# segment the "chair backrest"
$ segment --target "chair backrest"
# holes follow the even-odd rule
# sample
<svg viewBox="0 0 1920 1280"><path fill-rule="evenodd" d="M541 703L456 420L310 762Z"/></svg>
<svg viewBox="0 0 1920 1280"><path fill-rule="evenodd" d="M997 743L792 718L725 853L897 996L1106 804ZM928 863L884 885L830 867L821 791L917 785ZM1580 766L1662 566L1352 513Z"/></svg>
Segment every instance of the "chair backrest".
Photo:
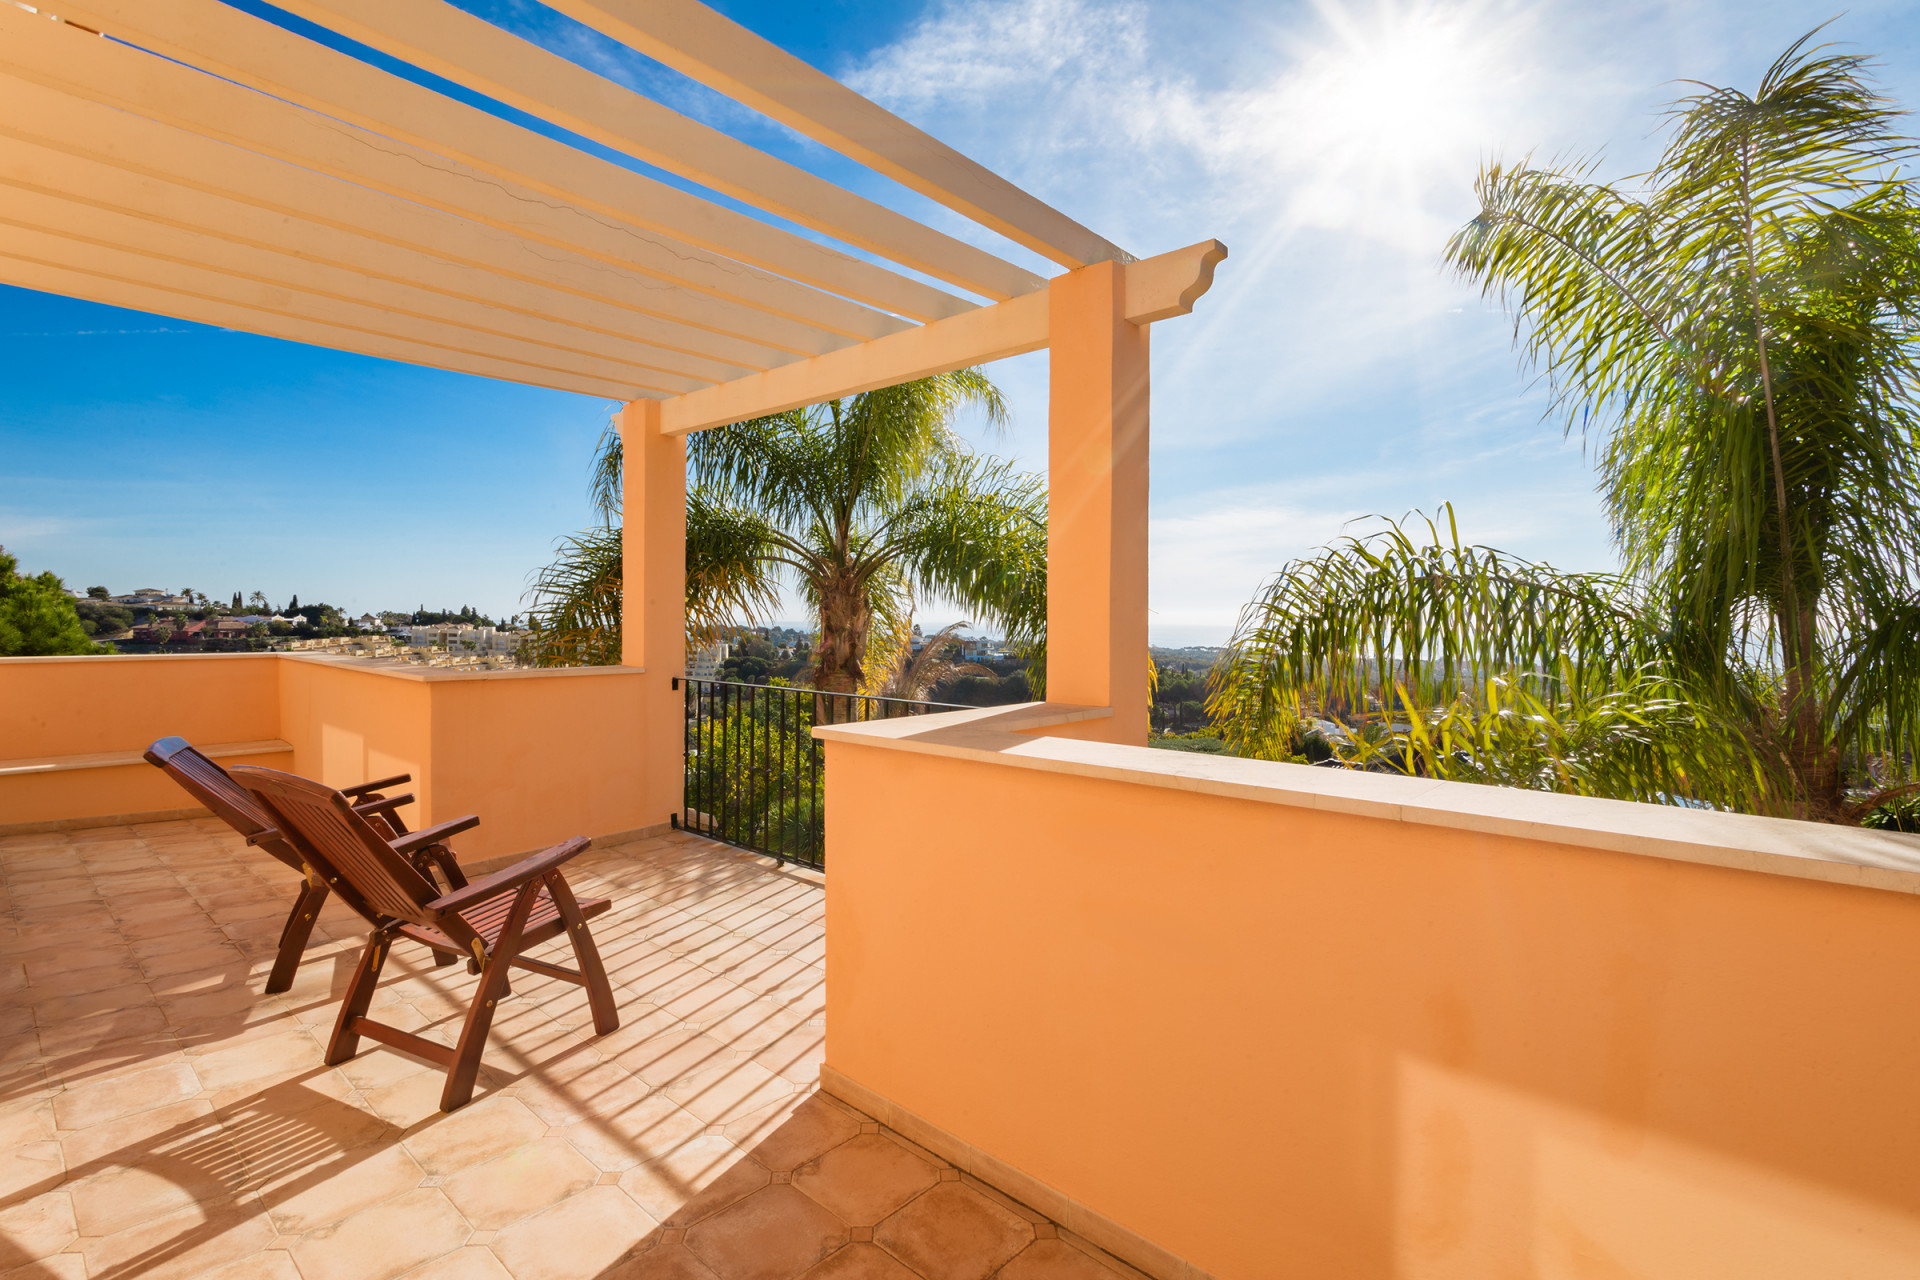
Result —
<svg viewBox="0 0 1920 1280"><path fill-rule="evenodd" d="M256 798L230 776L223 768L179 737L165 737L154 742L144 754L144 758L167 773L179 785L240 834L251 839L278 825ZM297 852L285 840L275 836L257 842L263 850L298 871L306 871Z"/></svg>
<svg viewBox="0 0 1920 1280"><path fill-rule="evenodd" d="M289 773L251 766L237 766L230 775L256 797L301 856L321 870L337 893L371 919L388 918L437 927L439 916L423 907L442 892L393 849L365 817L355 812L344 795L324 785Z"/></svg>

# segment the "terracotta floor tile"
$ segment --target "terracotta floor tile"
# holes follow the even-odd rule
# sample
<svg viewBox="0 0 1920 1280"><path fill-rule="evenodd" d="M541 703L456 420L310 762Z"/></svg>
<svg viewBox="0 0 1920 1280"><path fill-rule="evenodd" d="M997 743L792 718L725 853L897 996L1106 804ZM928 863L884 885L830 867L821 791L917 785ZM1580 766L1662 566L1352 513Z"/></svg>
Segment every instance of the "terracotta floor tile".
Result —
<svg viewBox="0 0 1920 1280"><path fill-rule="evenodd" d="M244 1188L244 1167L216 1125L202 1135L202 1143L190 1143L183 1155L149 1154L135 1167L114 1167L70 1185L74 1214L82 1232L90 1237L111 1235L199 1204L234 1199Z"/></svg>
<svg viewBox="0 0 1920 1280"><path fill-rule="evenodd" d="M847 1245L804 1273L804 1280L918 1280L916 1274L890 1255L871 1243L856 1243Z"/></svg>
<svg viewBox="0 0 1920 1280"><path fill-rule="evenodd" d="M792 1094L798 1086L750 1059L730 1059L710 1062L669 1084L662 1092L688 1110L710 1123L724 1123L776 1103Z"/></svg>
<svg viewBox="0 0 1920 1280"><path fill-rule="evenodd" d="M230 1090L265 1079L278 1078L321 1067L323 1063L321 1045L305 1032L287 1031L192 1057L192 1067L204 1088L215 1090Z"/></svg>
<svg viewBox="0 0 1920 1280"><path fill-rule="evenodd" d="M939 1181L939 1169L883 1134L860 1134L794 1171L791 1185L825 1206L848 1225L873 1226Z"/></svg>
<svg viewBox="0 0 1920 1280"><path fill-rule="evenodd" d="M446 1180L441 1189L475 1228L496 1231L587 1189L598 1181L601 1171L558 1135L550 1135L464 1169Z"/></svg>
<svg viewBox="0 0 1920 1280"><path fill-rule="evenodd" d="M549 1209L500 1231L489 1245L516 1280L579 1280L583 1277L593 1277L615 1262L655 1227L652 1219L630 1198L613 1186L596 1186L567 1199Z"/></svg>
<svg viewBox="0 0 1920 1280"><path fill-rule="evenodd" d="M53 1102L56 1121L63 1130L79 1129L191 1097L201 1091L202 1085L191 1067L183 1062L156 1067L69 1089Z"/></svg>
<svg viewBox="0 0 1920 1280"><path fill-rule="evenodd" d="M304 1235L290 1250L304 1280L389 1280L463 1245L470 1228L438 1189L420 1188L367 1208L333 1226Z"/></svg>
<svg viewBox="0 0 1920 1280"><path fill-rule="evenodd" d="M331 1159L278 1181L261 1192L276 1231L287 1236L326 1228L386 1200L401 1196L419 1186L424 1172L403 1148L396 1145L334 1154Z"/></svg>
<svg viewBox="0 0 1920 1280"><path fill-rule="evenodd" d="M603 1055L655 1087L664 1087L707 1064L731 1061L732 1046L691 1028L676 1027L662 1030L628 1049Z"/></svg>
<svg viewBox="0 0 1920 1280"><path fill-rule="evenodd" d="M790 1171L854 1137L860 1131L858 1122L824 1097L816 1095L801 1100L784 1121L749 1147L750 1154L763 1165L777 1171Z"/></svg>
<svg viewBox="0 0 1920 1280"><path fill-rule="evenodd" d="M27 1196L57 1186L65 1172L65 1162L61 1158L59 1142L24 1142L0 1152L0 1199Z"/></svg>
<svg viewBox="0 0 1920 1280"><path fill-rule="evenodd" d="M199 1204L107 1237L82 1237L76 1247L86 1260L90 1275L110 1274L147 1280L184 1280L260 1252L273 1237L272 1228L255 1203Z"/></svg>
<svg viewBox="0 0 1920 1280"><path fill-rule="evenodd" d="M985 1280L1033 1242L1033 1227L1024 1219L961 1182L942 1182L873 1229L874 1242L929 1280Z"/></svg>
<svg viewBox="0 0 1920 1280"><path fill-rule="evenodd" d="M0 1209L0 1266L13 1267L57 1253L77 1237L76 1218L69 1195L58 1189Z"/></svg>
<svg viewBox="0 0 1920 1280"><path fill-rule="evenodd" d="M511 1275L489 1248L471 1245L457 1249L406 1274L404 1280L514 1280Z"/></svg>
<svg viewBox="0 0 1920 1280"><path fill-rule="evenodd" d="M139 1163L146 1154L169 1141L218 1128L210 1103L200 1099L189 1099L60 1135L59 1144L68 1170L75 1176L85 1176L109 1163L128 1165Z"/></svg>
<svg viewBox="0 0 1920 1280"><path fill-rule="evenodd" d="M441 1115L440 1104L446 1078L444 1071L428 1068L406 1075L392 1083L367 1089L363 1095L366 1105L398 1128L409 1129ZM484 1096L485 1090L476 1084L476 1098ZM402 1056L378 1051L378 1056Z"/></svg>
<svg viewBox="0 0 1920 1280"><path fill-rule="evenodd" d="M54 998L137 984L143 981L142 972L127 959L115 957L109 963L50 976L45 980L30 987L19 998L26 1002L37 1002ZM10 971L20 976L24 984L24 966L10 966Z"/></svg>
<svg viewBox="0 0 1920 1280"><path fill-rule="evenodd" d="M299 1273L287 1251L277 1249L257 1253L206 1273L195 1280L301 1280Z"/></svg>
<svg viewBox="0 0 1920 1280"><path fill-rule="evenodd" d="M77 1253L66 1253L53 1255L19 1268L0 1271L0 1280L88 1280L85 1259Z"/></svg>
<svg viewBox="0 0 1920 1280"><path fill-rule="evenodd" d="M603 1274L598 1280L718 1280L714 1273L680 1243L657 1245L636 1257L620 1264Z"/></svg>
<svg viewBox="0 0 1920 1280"><path fill-rule="evenodd" d="M1086 1253L1062 1240L1056 1238L1037 1240L1012 1260L999 1274L996 1280L1129 1280L1129 1276L1107 1266Z"/></svg>
<svg viewBox="0 0 1920 1280"><path fill-rule="evenodd" d="M663 1096L654 1093L616 1111L607 1108L559 1130L572 1145L602 1170L619 1172L664 1155L705 1131L707 1123Z"/></svg>
<svg viewBox="0 0 1920 1280"><path fill-rule="evenodd" d="M454 1112L430 1121L404 1139L404 1144L428 1174L439 1176L452 1175L460 1170L540 1139L549 1127L514 1097L495 1097L474 1102ZM435 1071L435 1080L445 1080Z"/></svg>
<svg viewBox="0 0 1920 1280"><path fill-rule="evenodd" d="M846 1226L832 1214L785 1183L769 1186L687 1230L685 1246L723 1280L792 1280L848 1242Z"/></svg>
<svg viewBox="0 0 1920 1280"><path fill-rule="evenodd" d="M701 1134L656 1160L638 1165L621 1176L619 1185L664 1226L688 1227L769 1184L770 1172L741 1153L738 1148L719 1135Z"/></svg>
<svg viewBox="0 0 1920 1280"><path fill-rule="evenodd" d="M88 1054L130 1039L149 1038L168 1029L165 1015L158 1005L148 1005L126 1008L42 1027L37 1032L41 1049L50 1058Z"/></svg>
<svg viewBox="0 0 1920 1280"><path fill-rule="evenodd" d="M655 1092L652 1087L614 1063L589 1060L583 1056L570 1058L556 1065L558 1070L534 1070L520 1080L514 1088L514 1096L549 1124L567 1124L590 1115L615 1113Z"/></svg>
<svg viewBox="0 0 1920 1280"><path fill-rule="evenodd" d="M226 943L164 952L138 962L150 982L166 975L212 971L244 973L248 967L244 958L234 947Z"/></svg>

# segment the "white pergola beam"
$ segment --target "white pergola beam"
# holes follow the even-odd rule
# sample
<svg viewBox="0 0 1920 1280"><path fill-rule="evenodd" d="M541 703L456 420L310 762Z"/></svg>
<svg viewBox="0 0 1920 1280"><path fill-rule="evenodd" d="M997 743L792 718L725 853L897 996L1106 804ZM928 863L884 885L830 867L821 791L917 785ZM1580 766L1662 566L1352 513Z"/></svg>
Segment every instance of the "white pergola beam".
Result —
<svg viewBox="0 0 1920 1280"><path fill-rule="evenodd" d="M280 7L373 48L631 156L875 254L990 298L1005 299L1041 289L1043 278L801 170L656 103L440 0L280 0Z"/></svg>
<svg viewBox="0 0 1920 1280"><path fill-rule="evenodd" d="M1040 349L1051 343L1049 294L1029 295L847 349L665 400L660 407L660 430L666 434L681 434L759 417ZM1216 265L1227 256L1227 248L1215 239L1126 265L1123 316L1130 323L1142 325L1188 313L1211 285Z"/></svg>
<svg viewBox="0 0 1920 1280"><path fill-rule="evenodd" d="M662 404L661 432L682 434L767 415L1039 349L1048 343L1048 295L1043 292L1023 296L885 338L667 400Z"/></svg>
<svg viewBox="0 0 1920 1280"><path fill-rule="evenodd" d="M471 276L490 274L626 309L625 333L642 340L751 368L766 367L850 345L850 340L762 312L742 308L499 231L415 202L402 200L39 85L0 74L0 137L8 136L266 209L280 216L314 222L465 267ZM0 168L0 175L57 192L59 179L40 180ZM10 151L1 164L30 163L31 157Z"/></svg>
<svg viewBox="0 0 1920 1280"><path fill-rule="evenodd" d="M695 0L546 0L549 6L876 170L1069 269L1108 259L1128 261L1131 255L988 169L870 101L791 54Z"/></svg>
<svg viewBox="0 0 1920 1280"><path fill-rule="evenodd" d="M628 386L471 356L405 339L385 337L315 321L294 319L219 300L184 294L118 277L93 267L75 268L14 256L0 241L0 283L173 318L418 365L617 400L635 399L636 390Z"/></svg>
<svg viewBox="0 0 1920 1280"><path fill-rule="evenodd" d="M237 249L256 249L357 274L368 281L406 286L423 294L422 307L445 318L465 313L488 314L492 323L562 348L608 355L627 350L651 365L704 382L724 382L779 363L782 353L741 344L754 363L728 363L644 340L648 331L672 341L683 341L684 331L618 307L564 293L313 222L12 137L0 136L0 182L13 189L172 229L214 236Z"/></svg>
<svg viewBox="0 0 1920 1280"><path fill-rule="evenodd" d="M546 363L668 394L680 394L714 383L717 379L688 376L681 368L686 358L585 330L502 310L459 304L440 294L306 258L222 239L140 217L0 183L0 228L25 229L137 255L193 271L227 275L286 291L288 314L314 314L302 301L310 297L369 308L392 318L388 334L408 332L408 319L417 319L445 345L528 363Z"/></svg>
<svg viewBox="0 0 1920 1280"><path fill-rule="evenodd" d="M716 299L859 341L905 329L907 322L877 310L634 228L613 226L501 180L474 173L460 164L138 50L8 8L0 10L0 67L10 74L366 187L440 209Z"/></svg>
<svg viewBox="0 0 1920 1280"><path fill-rule="evenodd" d="M586 381L622 389L630 397L656 398L690 380L643 372L632 365L575 354L317 292L300 292L250 276L242 271L209 270L205 261L141 253L104 243L15 224L5 225L0 242L11 257L52 267L90 273L187 298L229 305L286 322L311 322L381 340L402 341L457 357L519 368L521 381L560 379Z"/></svg>
<svg viewBox="0 0 1920 1280"><path fill-rule="evenodd" d="M506 182L522 186L566 207L655 234L914 320L939 319L971 308L974 303L662 183L418 85L215 0L74 0L59 7L70 19L230 80L439 155Z"/></svg>

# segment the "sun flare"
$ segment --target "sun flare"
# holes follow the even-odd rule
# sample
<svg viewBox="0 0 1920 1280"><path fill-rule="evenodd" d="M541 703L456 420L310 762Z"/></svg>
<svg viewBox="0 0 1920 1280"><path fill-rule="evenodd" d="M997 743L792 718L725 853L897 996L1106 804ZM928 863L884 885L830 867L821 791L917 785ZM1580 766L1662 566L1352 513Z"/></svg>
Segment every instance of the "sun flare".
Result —
<svg viewBox="0 0 1920 1280"><path fill-rule="evenodd" d="M1524 73L1520 24L1512 15L1492 16L1479 4L1391 3L1349 8L1331 2L1320 5L1313 33L1284 33L1293 57L1257 110L1259 144L1295 179L1288 202L1288 216L1304 225L1362 226L1387 235L1428 235L1417 207L1437 191L1464 188L1480 159L1498 149L1502 121L1510 119Z"/></svg>

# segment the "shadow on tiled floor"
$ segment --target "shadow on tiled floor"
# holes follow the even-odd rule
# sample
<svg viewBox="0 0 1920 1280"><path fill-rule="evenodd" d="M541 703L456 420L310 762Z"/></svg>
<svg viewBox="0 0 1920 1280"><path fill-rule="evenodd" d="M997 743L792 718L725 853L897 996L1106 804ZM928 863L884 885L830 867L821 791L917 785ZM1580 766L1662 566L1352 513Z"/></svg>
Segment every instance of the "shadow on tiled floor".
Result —
<svg viewBox="0 0 1920 1280"><path fill-rule="evenodd" d="M450 1116L437 1111L440 1072L370 1041L353 1061L328 1069L320 1056L364 926L336 900L327 906L292 991L261 995L294 878L210 820L199 820L0 840L0 1280L122 1280L206 1276L226 1280L585 1280L921 1277L925 1280L1107 1280L1136 1274L838 1101L813 1092L823 1051L824 951L820 884L726 848L681 835L589 852L569 872L578 889L616 901L594 927L623 1018L619 1031L596 1038L579 988L523 973L496 1020L475 1102ZM383 1021L450 1043L473 979L416 949L396 949L373 1007Z"/></svg>

